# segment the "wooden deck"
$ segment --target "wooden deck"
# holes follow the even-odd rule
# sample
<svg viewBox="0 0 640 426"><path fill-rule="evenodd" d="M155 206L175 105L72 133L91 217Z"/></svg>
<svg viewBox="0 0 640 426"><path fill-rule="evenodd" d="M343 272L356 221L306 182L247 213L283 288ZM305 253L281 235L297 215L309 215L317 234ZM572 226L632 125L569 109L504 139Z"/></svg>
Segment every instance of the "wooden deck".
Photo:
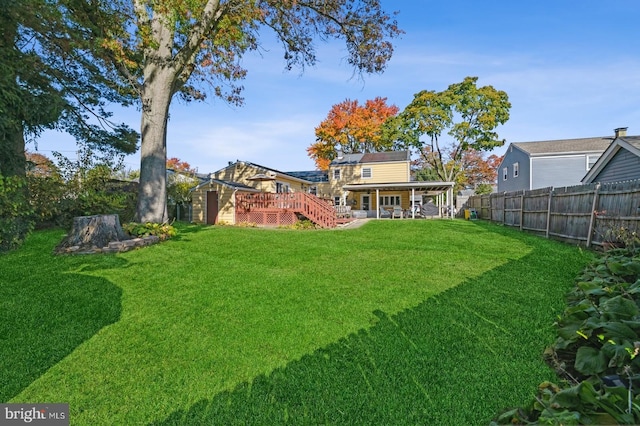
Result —
<svg viewBox="0 0 640 426"><path fill-rule="evenodd" d="M269 226L291 225L298 221L300 215L324 228L334 228L345 219L338 220L336 212L332 205L328 202L308 193L298 192L294 193L236 193L235 208L236 223L249 222Z"/></svg>

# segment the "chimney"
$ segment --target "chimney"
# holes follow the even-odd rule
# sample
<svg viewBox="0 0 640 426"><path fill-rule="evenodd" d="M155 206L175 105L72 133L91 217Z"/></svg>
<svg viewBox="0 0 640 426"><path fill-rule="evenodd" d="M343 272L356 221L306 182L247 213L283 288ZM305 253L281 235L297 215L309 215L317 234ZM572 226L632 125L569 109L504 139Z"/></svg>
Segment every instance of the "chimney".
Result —
<svg viewBox="0 0 640 426"><path fill-rule="evenodd" d="M627 127L622 127L614 129L615 134L615 138L624 137L627 135Z"/></svg>

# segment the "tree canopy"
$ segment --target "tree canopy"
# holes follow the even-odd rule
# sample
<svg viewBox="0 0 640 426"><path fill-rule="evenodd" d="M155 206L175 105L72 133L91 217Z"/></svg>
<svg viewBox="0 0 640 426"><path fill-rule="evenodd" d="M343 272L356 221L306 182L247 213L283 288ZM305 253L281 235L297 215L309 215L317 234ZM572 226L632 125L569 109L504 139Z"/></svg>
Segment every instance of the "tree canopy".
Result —
<svg viewBox="0 0 640 426"><path fill-rule="evenodd" d="M508 120L511 105L507 94L490 86L477 87L477 77L466 77L463 82L450 85L446 90L439 92L425 90L416 94L412 102L397 116L388 120L384 127L385 137L395 142L398 147L413 147L420 152L426 164L441 181L455 182L468 165L464 161L474 152L486 152L503 145L505 141L499 137L495 129Z"/></svg>
<svg viewBox="0 0 640 426"><path fill-rule="evenodd" d="M283 48L285 68L305 67L316 63L315 40L339 39L347 44L347 61L359 73L375 73L383 71L393 52L391 40L401 33L393 17L383 11L379 0L327 0L320 2L313 0L167 0L160 2L148 0L120 0L109 3L111 10L119 11L120 21L118 30L104 31L96 40L94 49L113 72L108 74L114 85L124 87L138 98L142 110L140 188L137 211L139 221L160 222L166 219L166 136L169 106L174 96L178 95L187 100L201 100L210 92L232 103L241 104L243 100L241 82L247 71L241 66L244 53L260 48L260 34L272 29ZM89 17L98 29L102 29L101 21L94 16L97 3L106 8L106 2L80 2L80 12Z"/></svg>
<svg viewBox="0 0 640 426"><path fill-rule="evenodd" d="M96 30L85 16L77 11L76 5L86 3L79 0L54 1L24 0L0 2L0 60L4 68L0 78L0 173L7 175L24 175L25 165L25 140L38 135L45 129L57 129L67 131L81 143L87 144L93 149L132 153L137 149L137 133L122 124L113 123L110 119L111 115L105 108L106 102L128 103L131 98L112 85L91 53ZM97 8L95 15L102 21L105 28L109 27L113 14L110 10Z"/></svg>
<svg viewBox="0 0 640 426"><path fill-rule="evenodd" d="M367 100L364 105L360 105L357 100L347 99L340 103L333 105L327 116L315 130L317 141L307 149L308 154L315 162L318 169L323 170L328 169L329 164L337 155L338 150L348 154L382 151L392 148L392 142L382 137L382 126L388 118L396 115L400 109L394 105L386 105L387 98L377 97L372 100Z"/></svg>
<svg viewBox="0 0 640 426"><path fill-rule="evenodd" d="M170 157L166 163L167 169L173 171L168 176L167 189L168 199L174 204L181 204L191 202L191 189L199 183L199 181L196 176L197 170L191 166L188 162L183 161L176 157Z"/></svg>

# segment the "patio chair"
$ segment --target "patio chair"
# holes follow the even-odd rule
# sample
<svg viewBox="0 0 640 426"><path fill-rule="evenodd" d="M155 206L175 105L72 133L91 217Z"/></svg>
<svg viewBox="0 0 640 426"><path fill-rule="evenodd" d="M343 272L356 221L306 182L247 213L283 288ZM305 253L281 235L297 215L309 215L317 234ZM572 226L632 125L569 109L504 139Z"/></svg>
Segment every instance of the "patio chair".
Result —
<svg viewBox="0 0 640 426"><path fill-rule="evenodd" d="M379 214L380 218L389 218L391 217L391 213L383 208L384 207L380 207L379 210Z"/></svg>
<svg viewBox="0 0 640 426"><path fill-rule="evenodd" d="M395 206L393 209L392 218L398 218L402 219L403 217L403 213L404 213L402 208L398 206Z"/></svg>

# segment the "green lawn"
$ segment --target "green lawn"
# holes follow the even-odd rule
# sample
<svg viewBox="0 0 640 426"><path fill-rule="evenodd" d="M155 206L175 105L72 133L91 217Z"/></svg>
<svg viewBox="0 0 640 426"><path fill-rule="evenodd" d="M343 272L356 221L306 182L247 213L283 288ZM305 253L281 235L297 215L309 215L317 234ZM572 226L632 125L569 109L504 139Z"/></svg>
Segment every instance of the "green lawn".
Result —
<svg viewBox="0 0 640 426"><path fill-rule="evenodd" d="M436 220L393 221L383 219L349 231L302 231L183 226L179 238L151 247L118 255L54 256L50 253L63 234L58 231L38 232L18 251L0 257L0 402L70 402L72 424L398 424L486 424L501 408L530 402L539 382L554 377L541 359L542 349L553 341L552 321L563 308L563 296L591 255L576 248L481 222Z"/></svg>

